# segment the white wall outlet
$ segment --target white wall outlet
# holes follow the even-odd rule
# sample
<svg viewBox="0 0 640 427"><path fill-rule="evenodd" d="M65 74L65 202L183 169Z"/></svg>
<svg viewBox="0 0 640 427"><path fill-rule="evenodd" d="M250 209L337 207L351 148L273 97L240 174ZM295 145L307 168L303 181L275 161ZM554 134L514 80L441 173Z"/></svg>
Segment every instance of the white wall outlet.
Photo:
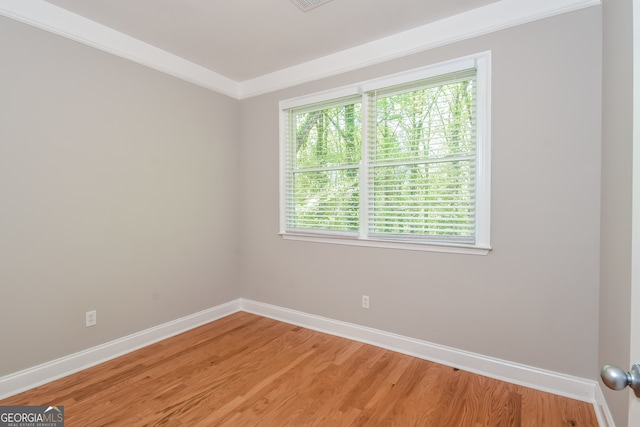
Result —
<svg viewBox="0 0 640 427"><path fill-rule="evenodd" d="M97 321L97 315L96 310L94 310L86 312L86 327L88 327L96 325Z"/></svg>
<svg viewBox="0 0 640 427"><path fill-rule="evenodd" d="M369 296L365 295L362 295L362 308L367 309L369 309Z"/></svg>

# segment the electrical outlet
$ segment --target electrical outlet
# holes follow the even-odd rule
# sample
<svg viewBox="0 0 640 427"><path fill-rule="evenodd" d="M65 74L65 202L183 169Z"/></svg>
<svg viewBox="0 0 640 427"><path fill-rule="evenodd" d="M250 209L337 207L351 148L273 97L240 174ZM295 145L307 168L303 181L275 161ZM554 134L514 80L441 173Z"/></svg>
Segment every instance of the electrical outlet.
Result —
<svg viewBox="0 0 640 427"><path fill-rule="evenodd" d="M365 295L362 295L362 308L367 309L369 309L369 296Z"/></svg>
<svg viewBox="0 0 640 427"><path fill-rule="evenodd" d="M97 321L97 315L96 310L94 310L86 312L86 327L88 327L96 325Z"/></svg>

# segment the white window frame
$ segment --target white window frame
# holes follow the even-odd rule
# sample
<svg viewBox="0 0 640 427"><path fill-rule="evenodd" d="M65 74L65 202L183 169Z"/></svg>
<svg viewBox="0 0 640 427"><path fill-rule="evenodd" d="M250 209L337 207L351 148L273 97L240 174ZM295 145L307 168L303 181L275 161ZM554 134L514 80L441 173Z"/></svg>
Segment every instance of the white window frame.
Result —
<svg viewBox="0 0 640 427"><path fill-rule="evenodd" d="M411 70L348 86L281 101L279 105L280 113L280 182L279 203L280 235L285 239L324 243L439 252L485 255L491 251L490 238L491 156L491 51L476 54ZM435 242L401 241L369 238L366 233L367 221L367 210L365 206L367 194L362 192L367 186L361 186L360 232L358 236L332 231L315 230L311 232L302 232L295 230L286 230L286 176L287 130L286 117L289 109L359 94L363 95L369 91L425 79L471 68L477 68L476 117L477 121L476 148L477 152L476 177L476 231L474 244ZM366 158L366 129L362 131L363 148L362 159ZM367 103L363 98L362 107L364 116ZM367 178L361 173L361 180Z"/></svg>

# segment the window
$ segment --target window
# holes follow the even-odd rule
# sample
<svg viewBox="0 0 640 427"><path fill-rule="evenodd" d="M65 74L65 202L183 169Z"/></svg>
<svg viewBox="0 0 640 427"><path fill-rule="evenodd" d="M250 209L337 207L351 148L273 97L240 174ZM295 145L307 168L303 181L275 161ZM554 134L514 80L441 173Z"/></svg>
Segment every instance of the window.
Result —
<svg viewBox="0 0 640 427"><path fill-rule="evenodd" d="M490 165L489 73L490 53L484 53L323 93L281 102L281 233L284 237L325 242L468 253L487 253L489 249Z"/></svg>

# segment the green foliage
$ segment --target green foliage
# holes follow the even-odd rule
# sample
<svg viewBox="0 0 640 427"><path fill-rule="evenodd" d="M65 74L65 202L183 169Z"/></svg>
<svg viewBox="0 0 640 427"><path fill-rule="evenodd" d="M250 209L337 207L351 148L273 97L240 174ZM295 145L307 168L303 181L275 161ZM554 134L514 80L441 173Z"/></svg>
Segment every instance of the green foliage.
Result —
<svg viewBox="0 0 640 427"><path fill-rule="evenodd" d="M301 229L351 230L359 230L359 165L362 151L361 122L361 103L350 103L345 105L294 115L296 143L294 182L294 204L295 208L294 227Z"/></svg>
<svg viewBox="0 0 640 427"><path fill-rule="evenodd" d="M471 80L381 97L377 101L377 135L371 161L374 176L373 205L371 216L371 232L383 234L415 234L433 236L473 236L475 209L474 197L475 169L475 140L474 85Z"/></svg>
<svg viewBox="0 0 640 427"><path fill-rule="evenodd" d="M304 229L349 230L356 231L359 227L359 191L357 169L352 169L311 172L303 172L294 174L294 182L295 228Z"/></svg>
<svg viewBox="0 0 640 427"><path fill-rule="evenodd" d="M292 119L295 144L293 175L293 213L292 224L294 228L354 231L359 230L360 173L368 173L370 182L370 233L386 235L422 235L461 239L473 239L475 227L475 81L471 79L441 85L388 94L374 95L372 107L375 135L370 135L368 171L360 171L362 151L362 107L358 102L294 114Z"/></svg>

